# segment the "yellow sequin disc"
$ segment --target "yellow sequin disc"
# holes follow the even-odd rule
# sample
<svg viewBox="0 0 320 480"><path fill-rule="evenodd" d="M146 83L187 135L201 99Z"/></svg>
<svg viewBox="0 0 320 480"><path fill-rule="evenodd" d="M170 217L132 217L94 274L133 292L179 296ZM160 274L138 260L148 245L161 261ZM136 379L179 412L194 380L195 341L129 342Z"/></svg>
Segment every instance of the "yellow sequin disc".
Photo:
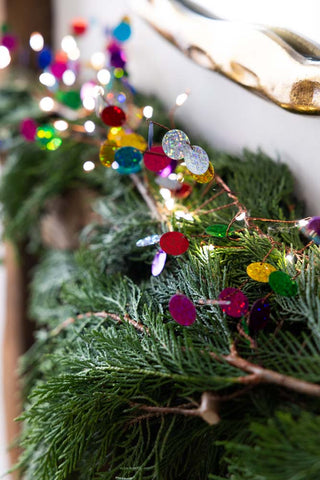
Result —
<svg viewBox="0 0 320 480"><path fill-rule="evenodd" d="M188 171L188 172L193 179L199 183L207 183L211 181L214 177L214 168L210 162L209 165L208 170L204 173L200 175L193 174L192 172Z"/></svg>
<svg viewBox="0 0 320 480"><path fill-rule="evenodd" d="M111 127L109 131L107 136L108 140L116 142L117 146L121 146L121 139L126 135L125 130L121 127Z"/></svg>
<svg viewBox="0 0 320 480"><path fill-rule="evenodd" d="M277 270L274 266L268 263L260 262L255 262L247 266L247 274L254 280L260 282L267 283L269 279L269 275L273 272Z"/></svg>
<svg viewBox="0 0 320 480"><path fill-rule="evenodd" d="M125 146L130 146L142 151L146 150L147 148L147 143L143 136L140 135L135 133L130 133L121 136L120 143L122 147Z"/></svg>
<svg viewBox="0 0 320 480"><path fill-rule="evenodd" d="M99 155L100 162L106 167L111 167L112 164L114 160L115 153L117 150L117 145L115 141L111 140L105 140L101 145Z"/></svg>

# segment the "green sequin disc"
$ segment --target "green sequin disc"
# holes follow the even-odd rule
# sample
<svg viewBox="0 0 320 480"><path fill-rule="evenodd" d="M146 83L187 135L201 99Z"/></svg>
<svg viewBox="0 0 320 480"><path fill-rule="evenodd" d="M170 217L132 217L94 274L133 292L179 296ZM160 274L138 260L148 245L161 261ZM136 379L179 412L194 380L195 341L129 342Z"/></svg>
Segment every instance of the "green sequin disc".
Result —
<svg viewBox="0 0 320 480"><path fill-rule="evenodd" d="M44 146L45 147L55 136L56 135L55 130L53 126L49 124L45 124L37 128L36 133L36 139L40 145Z"/></svg>
<svg viewBox="0 0 320 480"><path fill-rule="evenodd" d="M273 291L278 294L283 296L292 297L296 295L298 290L297 284L289 275L284 272L280 271L275 271L270 274L269 279L269 284Z"/></svg>
<svg viewBox="0 0 320 480"><path fill-rule="evenodd" d="M56 99L63 104L74 110L78 109L82 106L82 102L81 100L79 91L75 90L71 90L67 91L57 91L56 94Z"/></svg>
<svg viewBox="0 0 320 480"><path fill-rule="evenodd" d="M218 237L221 238L226 237L227 233L228 225L220 224L216 224L206 228L205 232L210 235L214 237ZM233 233L234 232L234 228L231 226L228 233L229 235Z"/></svg>
<svg viewBox="0 0 320 480"><path fill-rule="evenodd" d="M111 167L115 157L115 153L117 149L117 145L115 141L111 140L105 140L101 145L99 153L99 158L101 163L106 167Z"/></svg>

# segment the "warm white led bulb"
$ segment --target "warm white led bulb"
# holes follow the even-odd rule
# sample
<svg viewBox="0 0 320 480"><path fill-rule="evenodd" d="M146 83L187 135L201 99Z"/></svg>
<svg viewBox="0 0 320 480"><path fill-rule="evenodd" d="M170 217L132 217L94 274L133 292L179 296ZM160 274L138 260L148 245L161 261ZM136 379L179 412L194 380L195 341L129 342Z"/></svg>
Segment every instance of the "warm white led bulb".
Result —
<svg viewBox="0 0 320 480"><path fill-rule="evenodd" d="M90 161L85 161L87 162L84 162L83 166L83 170L87 172L94 170L95 166L94 162Z"/></svg>
<svg viewBox="0 0 320 480"><path fill-rule="evenodd" d="M193 216L189 213L185 212L181 210L177 210L175 213L176 218L179 219L184 219L188 221L194 221L194 220Z"/></svg>
<svg viewBox="0 0 320 480"><path fill-rule="evenodd" d="M43 111L48 112L53 110L55 104L53 99L50 97L44 97L40 100L39 105L40 109Z"/></svg>
<svg viewBox="0 0 320 480"><path fill-rule="evenodd" d="M62 120L56 120L53 124L54 128L59 131L63 131L67 130L69 125L68 124L66 121Z"/></svg>
<svg viewBox="0 0 320 480"><path fill-rule="evenodd" d="M29 42L31 49L37 52L41 51L43 49L44 45L44 39L42 35L38 32L33 32L30 37Z"/></svg>
<svg viewBox="0 0 320 480"><path fill-rule="evenodd" d="M0 47L0 69L4 69L5 68L10 64L11 60L10 52L9 52L8 48L2 45Z"/></svg>
<svg viewBox="0 0 320 480"><path fill-rule="evenodd" d="M309 221L305 219L301 219L300 222L299 220L297 225L300 227L303 227L307 225L309 222Z"/></svg>
<svg viewBox="0 0 320 480"><path fill-rule="evenodd" d="M213 245L205 245L201 247L202 250L206 252L209 252L214 250L215 248L215 246Z"/></svg>
<svg viewBox="0 0 320 480"><path fill-rule="evenodd" d="M91 96L85 96L82 102L83 106L86 110L94 110L95 108L95 99Z"/></svg>
<svg viewBox="0 0 320 480"><path fill-rule="evenodd" d="M73 61L75 61L79 59L80 57L80 51L78 47L76 45L74 48L67 53L69 59Z"/></svg>
<svg viewBox="0 0 320 480"><path fill-rule="evenodd" d="M290 263L293 263L294 261L294 255L292 254L288 254L285 256L286 260Z"/></svg>
<svg viewBox="0 0 320 480"><path fill-rule="evenodd" d="M56 80L53 74L48 72L44 72L40 74L39 79L40 83L45 86L49 87L53 87L55 85L56 81Z"/></svg>
<svg viewBox="0 0 320 480"><path fill-rule="evenodd" d="M179 94L176 99L176 105L178 106L182 106L184 104L188 97L188 94L186 93L181 93L183 94Z"/></svg>
<svg viewBox="0 0 320 480"><path fill-rule="evenodd" d="M159 192L163 199L166 200L170 199L171 197L171 191L167 188L160 188Z"/></svg>
<svg viewBox="0 0 320 480"><path fill-rule="evenodd" d="M62 80L65 85L70 86L74 84L76 80L76 76L74 72L71 70L67 69L63 74L62 76Z"/></svg>
<svg viewBox="0 0 320 480"><path fill-rule="evenodd" d="M246 216L246 214L247 213L244 212L240 213L237 217L236 215L235 220L240 221L244 220Z"/></svg>
<svg viewBox="0 0 320 480"><path fill-rule="evenodd" d="M143 109L143 114L146 119L147 117L147 119L152 117L153 113L153 107L151 106L145 106Z"/></svg>
<svg viewBox="0 0 320 480"><path fill-rule="evenodd" d="M168 179L173 180L173 181L178 180L178 175L176 173L172 173L168 175Z"/></svg>
<svg viewBox="0 0 320 480"><path fill-rule="evenodd" d="M84 127L87 133L93 133L95 129L95 125L93 121L89 120L88 120L84 123Z"/></svg>
<svg viewBox="0 0 320 480"><path fill-rule="evenodd" d="M117 163L115 160L112 164L112 169L117 170L119 167L118 161Z"/></svg>
<svg viewBox="0 0 320 480"><path fill-rule="evenodd" d="M77 48L77 43L75 39L75 38L70 35L67 35L63 37L61 41L61 47L64 52L68 54L69 53L73 51L73 50Z"/></svg>
<svg viewBox="0 0 320 480"><path fill-rule="evenodd" d="M106 61L106 57L104 53L102 52L96 52L91 55L91 63L93 67L94 68L98 70L102 69L105 65Z"/></svg>
<svg viewBox="0 0 320 480"><path fill-rule="evenodd" d="M167 209L171 211L172 210L174 209L175 204L175 200L174 198L170 198L166 200L165 199L165 204Z"/></svg>
<svg viewBox="0 0 320 480"><path fill-rule="evenodd" d="M102 69L97 72L97 78L99 82L103 85L107 85L110 82L111 76L110 72L106 69Z"/></svg>

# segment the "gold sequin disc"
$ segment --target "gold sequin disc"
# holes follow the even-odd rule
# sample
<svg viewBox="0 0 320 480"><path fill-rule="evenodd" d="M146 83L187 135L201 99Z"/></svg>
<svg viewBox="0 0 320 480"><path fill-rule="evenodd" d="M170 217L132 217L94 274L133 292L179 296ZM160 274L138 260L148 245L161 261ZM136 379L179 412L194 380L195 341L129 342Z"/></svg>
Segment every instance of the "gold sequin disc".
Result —
<svg viewBox="0 0 320 480"><path fill-rule="evenodd" d="M267 283L269 279L269 275L273 272L277 270L274 266L268 263L262 262L255 262L247 266L247 274L254 280L260 282Z"/></svg>
<svg viewBox="0 0 320 480"><path fill-rule="evenodd" d="M130 133L121 136L120 141L121 146L130 146L142 151L146 150L147 146L147 143L143 136L140 135L135 133Z"/></svg>
<svg viewBox="0 0 320 480"><path fill-rule="evenodd" d="M199 183L209 183L214 177L214 168L212 164L210 162L209 165L208 170L204 173L200 175L193 174L192 172L188 171L188 172L193 179Z"/></svg>
<svg viewBox="0 0 320 480"><path fill-rule="evenodd" d="M105 140L101 145L99 155L100 162L106 167L111 167L112 164L114 160L115 153L117 149L117 145L115 141L111 140Z"/></svg>

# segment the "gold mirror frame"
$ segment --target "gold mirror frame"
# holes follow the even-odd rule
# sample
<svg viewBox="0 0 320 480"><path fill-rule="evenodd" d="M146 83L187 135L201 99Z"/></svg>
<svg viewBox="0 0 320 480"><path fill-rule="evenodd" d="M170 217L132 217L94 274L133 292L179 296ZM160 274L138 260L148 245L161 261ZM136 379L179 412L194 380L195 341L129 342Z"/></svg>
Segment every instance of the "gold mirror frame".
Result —
<svg viewBox="0 0 320 480"><path fill-rule="evenodd" d="M190 58L203 67L220 73L244 87L285 109L297 113L320 114L320 48L307 39L288 30L277 28L268 28L261 26L210 18L192 9L192 2L168 0L141 0L134 3L135 10L157 31Z"/></svg>

